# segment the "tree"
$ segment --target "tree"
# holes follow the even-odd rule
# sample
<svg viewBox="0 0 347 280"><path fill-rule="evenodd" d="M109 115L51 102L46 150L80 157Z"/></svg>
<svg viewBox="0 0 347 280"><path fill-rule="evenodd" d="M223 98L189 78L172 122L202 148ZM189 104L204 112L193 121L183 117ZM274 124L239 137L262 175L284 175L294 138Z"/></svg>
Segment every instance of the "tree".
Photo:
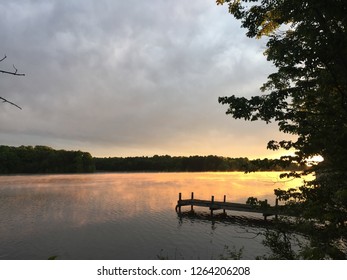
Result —
<svg viewBox="0 0 347 280"><path fill-rule="evenodd" d="M237 119L244 119L249 121L262 120L268 123L273 121L277 123L280 131L297 136L296 140L269 141L268 148L273 150L282 149L289 150L294 148L295 156L282 156L281 161L289 164L293 162L306 166L314 156L321 156L324 160L320 162L314 162L312 167L302 172L293 172L282 175L297 177L312 172L316 177L293 192L278 190L274 193L287 203L294 205L301 214L301 224L304 219L306 228L310 228L311 246L305 253L305 258L347 258L346 251L341 250L341 244L347 245L347 235L346 231L347 219L347 74L347 2L343 0L217 0L217 4L228 4L229 12L237 19L241 21L242 27L247 29L247 36L253 38L268 37L265 54L276 67L276 72L271 74L261 88L262 95L256 95L248 99L236 96L220 97L219 102L229 106L226 113ZM307 223L313 219L316 223ZM321 225L317 231L317 222Z"/></svg>
<svg viewBox="0 0 347 280"><path fill-rule="evenodd" d="M18 73L18 69L13 65L14 71L10 71L0 70L0 73L8 74L11 75L20 76L24 76L26 75L22 73ZM20 109L22 109L21 107L14 103L10 101L5 98L0 96L0 100L4 101L2 102L4 103L8 103ZM0 58L0 62L4 61L7 57L5 54L4 56L1 60Z"/></svg>

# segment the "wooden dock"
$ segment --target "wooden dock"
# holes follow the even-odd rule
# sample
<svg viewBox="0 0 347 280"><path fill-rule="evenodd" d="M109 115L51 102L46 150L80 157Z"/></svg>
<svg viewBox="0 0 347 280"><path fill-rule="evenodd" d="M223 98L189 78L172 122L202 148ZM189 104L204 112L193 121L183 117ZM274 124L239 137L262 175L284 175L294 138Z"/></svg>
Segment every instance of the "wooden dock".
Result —
<svg viewBox="0 0 347 280"><path fill-rule="evenodd" d="M205 207L209 208L211 216L213 216L213 212L217 210L223 210L223 214L227 215L226 214L226 210L245 212L261 213L266 221L268 216L274 215L276 220L279 212L278 204L278 200L276 198L276 202L275 206L271 206L267 204L267 200L265 200L265 204L261 206L259 205L254 205L238 203L227 202L225 194L223 201L215 201L213 196L211 196L211 200L202 200L194 198L194 194L192 191L190 199L182 199L182 195L180 192L176 207L176 212L181 213L181 208L184 206L190 206L190 211L194 211L194 206Z"/></svg>

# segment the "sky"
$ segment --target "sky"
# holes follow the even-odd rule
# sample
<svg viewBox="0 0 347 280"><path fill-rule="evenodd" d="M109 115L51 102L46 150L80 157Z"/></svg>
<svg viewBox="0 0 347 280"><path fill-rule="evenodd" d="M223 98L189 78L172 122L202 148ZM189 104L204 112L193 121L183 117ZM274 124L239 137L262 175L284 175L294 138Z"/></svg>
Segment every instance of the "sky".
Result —
<svg viewBox="0 0 347 280"><path fill-rule="evenodd" d="M217 6L214 0L129 0L125 1L111 0L13 0L0 2L0 57L7 56L0 64L0 69L13 71L13 64L25 77L0 74L0 96L22 106L22 111L7 103L0 103L0 144L13 146L28 145L44 145L59 149L88 151L94 156L141 156L166 155L178 156L201 155L215 155L232 157L271 158L278 157L278 153L266 149L267 142L272 139L281 140L289 137L279 132L276 124L235 120L225 114L227 107L218 103L218 97L234 95L248 97L261 94L259 89L274 68L264 55L266 41L247 38L239 22L230 15L226 6Z"/></svg>

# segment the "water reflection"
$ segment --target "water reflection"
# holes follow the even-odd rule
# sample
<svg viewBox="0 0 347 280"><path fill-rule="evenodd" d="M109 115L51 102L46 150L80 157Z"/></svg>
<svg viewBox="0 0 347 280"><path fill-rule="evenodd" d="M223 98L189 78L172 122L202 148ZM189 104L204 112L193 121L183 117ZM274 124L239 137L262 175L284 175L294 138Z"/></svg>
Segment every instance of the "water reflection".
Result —
<svg viewBox="0 0 347 280"><path fill-rule="evenodd" d="M46 258L54 252L66 259L124 259L141 259L154 258L163 249L182 254L186 254L184 258L210 258L214 251L223 247L227 241L223 232L226 232L229 239L230 228L218 223L206 228L206 224L194 221L190 224L178 225L175 208L180 191L183 198L189 198L193 190L196 198L207 199L214 195L216 200L222 200L225 194L228 201L244 203L249 196L255 196L261 199L267 198L271 204L274 200L273 188L289 188L298 182L279 180L279 173L268 172L248 174L234 173L141 173L25 176L5 176L0 178L0 258ZM240 224L231 226L239 228Z"/></svg>
<svg viewBox="0 0 347 280"><path fill-rule="evenodd" d="M264 220L262 214L255 213L241 212L237 212L237 215L223 214L224 213L214 214L212 217L208 212L188 211L184 211L186 212L177 213L178 222L180 226L185 223L192 223L196 222L199 223L203 223L212 225L212 229L216 228L215 226L219 224L230 224L242 226L248 226L262 228L268 228L274 225L279 225L272 219L268 220Z"/></svg>

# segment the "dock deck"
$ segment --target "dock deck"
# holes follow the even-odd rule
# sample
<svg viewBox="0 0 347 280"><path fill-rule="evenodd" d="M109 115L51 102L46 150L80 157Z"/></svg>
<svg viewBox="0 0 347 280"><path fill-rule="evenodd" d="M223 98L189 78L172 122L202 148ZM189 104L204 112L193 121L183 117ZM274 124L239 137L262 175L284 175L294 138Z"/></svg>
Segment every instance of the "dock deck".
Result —
<svg viewBox="0 0 347 280"><path fill-rule="evenodd" d="M278 200L276 199L276 206L271 206L266 202L264 206L246 204L229 202L226 201L226 196L224 195L224 201L215 201L213 195L210 200L203 200L194 198L194 194L192 191L190 199L182 199L181 193L179 193L179 198L177 202L176 208L176 212L181 213L181 207L186 206L190 206L192 211L194 211L194 206L203 207L207 207L210 211L212 217L213 215L213 211L218 210L222 210L225 215L227 210L245 212L259 213L263 214L265 221L268 216L274 215L277 220L278 212Z"/></svg>

